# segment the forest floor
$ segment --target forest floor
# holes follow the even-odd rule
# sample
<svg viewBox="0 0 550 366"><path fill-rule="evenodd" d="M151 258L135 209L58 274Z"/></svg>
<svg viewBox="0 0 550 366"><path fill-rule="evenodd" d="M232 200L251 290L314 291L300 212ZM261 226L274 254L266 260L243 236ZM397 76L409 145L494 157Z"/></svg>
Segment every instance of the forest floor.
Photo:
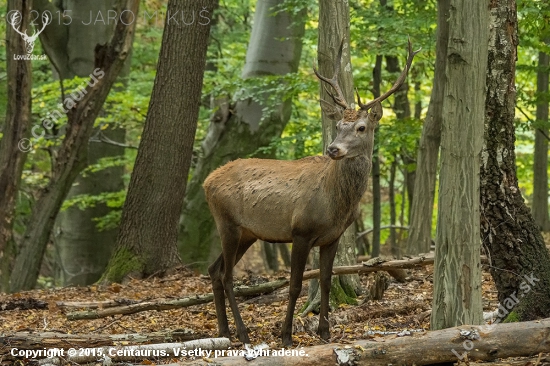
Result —
<svg viewBox="0 0 550 366"><path fill-rule="evenodd" d="M209 277L181 269L166 277L141 280L131 280L124 284L114 284L110 286L97 286L56 288L28 291L10 295L0 293L0 336L16 332L45 332L50 331L73 334L120 334L162 332L186 329L197 339L217 336L217 325L215 308L213 303L166 311L147 311L125 316L119 315L101 319L70 321L65 316L66 309L58 306L58 302L118 300L142 301L160 299L174 299L196 294L205 294L212 291ZM405 330L428 330L433 286L433 265L409 271L409 282L399 283L392 279L381 301L364 301L365 295L358 296L358 305L345 305L330 313L330 317L338 323L331 326L331 342L347 343L357 340L388 336L376 332L397 332ZM280 331L286 309L288 288L282 288L269 297L270 301L260 303L262 296L248 299L238 298L241 315L248 328L252 344L266 343L272 348L281 348ZM253 270L263 266L254 259L259 257L253 251L248 257L244 258L237 274L235 284L255 284L290 276L286 270L269 276L255 274ZM484 270L482 279L483 307L486 312L495 310L498 304L496 287L489 273ZM21 300L30 298L47 303L47 309L13 310L3 310L2 305L14 300ZM294 347L302 347L325 344L312 330L294 333ZM363 288L368 289L373 280L374 274L360 274ZM303 307L307 297L306 289L298 301L296 313ZM337 322L351 313L355 314L355 321ZM236 340L232 317L228 309L231 330ZM232 345L237 348L243 345L236 342ZM157 364L169 362L158 360ZM307 280L303 286L307 289ZM297 318L295 323L304 318ZM305 318L314 316L310 314Z"/></svg>

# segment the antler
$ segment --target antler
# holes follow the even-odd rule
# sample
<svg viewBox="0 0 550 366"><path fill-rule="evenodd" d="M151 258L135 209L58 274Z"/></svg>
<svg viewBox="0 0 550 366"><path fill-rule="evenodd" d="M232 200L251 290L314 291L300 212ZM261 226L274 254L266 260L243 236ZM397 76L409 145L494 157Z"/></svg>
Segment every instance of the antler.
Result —
<svg viewBox="0 0 550 366"><path fill-rule="evenodd" d="M321 81L325 82L331 86L335 90L337 95L335 95L325 88L325 89L334 101L337 104L345 109L350 109L350 108L346 101L342 91L338 83L338 76L340 69L344 39L342 39L339 49L337 57L334 63L334 76L330 79L322 76L318 72L314 64L313 68L314 72Z"/></svg>
<svg viewBox="0 0 550 366"><path fill-rule="evenodd" d="M403 84L405 80L413 60L414 56L421 51L421 48L413 52L411 42L409 37L408 42L408 56L405 68L404 69L392 87L387 92L375 99L363 105L358 92L356 90L358 100L358 104L361 110L369 110L373 105L386 99L391 95L397 91Z"/></svg>

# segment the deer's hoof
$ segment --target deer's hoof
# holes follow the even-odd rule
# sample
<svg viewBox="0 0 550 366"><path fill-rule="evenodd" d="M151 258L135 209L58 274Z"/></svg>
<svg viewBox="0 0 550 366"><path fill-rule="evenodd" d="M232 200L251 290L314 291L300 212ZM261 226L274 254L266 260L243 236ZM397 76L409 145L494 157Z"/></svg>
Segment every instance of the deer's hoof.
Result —
<svg viewBox="0 0 550 366"><path fill-rule="evenodd" d="M318 331L318 335L319 335L321 339L325 340L329 340L330 338L330 332L327 328L327 330L323 330L319 329Z"/></svg>
<svg viewBox="0 0 550 366"><path fill-rule="evenodd" d="M293 344L291 335L288 336L284 335L282 337L282 343L284 347L291 347L292 345Z"/></svg>

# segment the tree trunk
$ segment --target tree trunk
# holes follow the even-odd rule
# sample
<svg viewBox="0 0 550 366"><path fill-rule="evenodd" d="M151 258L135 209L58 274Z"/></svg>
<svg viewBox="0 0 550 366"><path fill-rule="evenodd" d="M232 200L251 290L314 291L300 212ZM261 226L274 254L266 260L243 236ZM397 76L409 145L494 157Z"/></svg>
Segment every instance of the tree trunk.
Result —
<svg viewBox="0 0 550 366"><path fill-rule="evenodd" d="M400 259L402 255L401 243L398 243L397 238L396 227L395 229L396 221L395 192L395 177L397 169L397 161L394 160L390 168L390 212L390 241L392 254L395 258ZM405 81L399 90L394 94L394 100L393 109L397 119L400 120L411 118L411 111L408 96L408 81ZM394 56L386 56L386 68L389 72L398 73L401 71L399 64L398 58ZM402 161L405 166L405 180L410 181L412 176L414 177L415 172L409 172L406 165L412 161L403 157ZM401 156L407 156L408 154L403 148ZM412 200L412 192L408 195ZM403 195L402 200L405 201L405 195ZM390 8L389 10L394 10Z"/></svg>
<svg viewBox="0 0 550 366"><path fill-rule="evenodd" d="M54 242L56 250L56 282L60 285L88 285L98 280L105 269L116 240L117 229L98 230L94 218L105 216L110 210L105 203L100 203L83 209L73 206L59 212L56 220ZM71 9L74 20L68 25L52 22L40 36L43 45L60 79L71 79L76 76L85 77L94 70L94 48L96 44L104 44L112 37L114 22L107 23L99 22L93 26L82 24L88 14L107 14L112 8L114 2L106 0L89 2L64 0L59 8L47 0L34 0L34 8L40 12L49 11L53 14L64 9ZM96 195L106 192L118 192L125 188L122 178L124 167L118 166L78 176L66 199L85 194ZM121 158L124 153L124 148L118 146L94 143L88 143L88 164L95 164L105 157ZM100 133L115 141L124 142L125 130L108 126L101 128ZM119 79L128 75L131 57L127 57L125 68L120 72Z"/></svg>
<svg viewBox="0 0 550 366"><path fill-rule="evenodd" d="M9 277L15 253L15 244L12 237L13 221L16 203L16 197L24 164L26 159L26 154L32 146L29 145L30 141L24 137L29 136L29 128L31 121L31 97L32 77L30 60L15 60L14 55L27 55L23 38L8 24L6 28L7 97L7 107L5 123L1 131L3 136L0 142L0 193L0 244L0 291L9 291ZM29 17L32 1L28 0L8 0L6 15L17 10L21 16L21 22L19 26L21 30L29 30Z"/></svg>
<svg viewBox="0 0 550 366"><path fill-rule="evenodd" d="M210 27L210 19L217 4L216 0L204 0L189 2L169 0L167 14L194 14L196 9L203 9L192 26L183 24L183 20L171 19L167 16L154 86L142 136L123 211L116 247L103 278L107 282L120 282L129 275L141 277L164 271L179 263L177 248L178 225L183 203L197 124Z"/></svg>
<svg viewBox="0 0 550 366"><path fill-rule="evenodd" d="M395 190L395 179L397 167L397 163L395 160L391 163L390 170L389 188L390 218L390 230L389 243L391 247L391 253L393 257L397 259L401 259L401 256L399 244L397 240L397 235L395 226L397 217L396 213Z"/></svg>
<svg viewBox="0 0 550 366"><path fill-rule="evenodd" d="M521 297L515 306L511 318L515 320L529 320L550 315L550 257L540 232L528 208L525 204L518 186L516 171L514 142L515 138L514 118L516 93L515 88L515 65L518 40L517 35L517 17L515 0L497 0L492 2L490 7L492 23L489 47L485 120L485 144L482 154L481 179L481 239L491 261L491 272L499 293L498 297L501 304L510 304L510 298Z"/></svg>
<svg viewBox="0 0 550 366"><path fill-rule="evenodd" d="M542 231L550 231L550 219L548 209L548 139L545 137L548 136L549 100L548 94L549 90L549 73L548 68L550 64L550 55L540 51L538 60L537 83L537 106L536 110L537 128L535 132L534 159L534 182L532 204L532 212L535 222Z"/></svg>
<svg viewBox="0 0 550 366"><path fill-rule="evenodd" d="M290 117L291 109L291 101L287 100L278 105L267 105L267 101L260 104L251 99L237 101L233 108L226 104L223 109L213 115L207 135L201 145L202 153L197 163L186 194L186 200L180 234L180 252L184 263L191 264L201 270L205 270L210 263L219 255L221 248L218 234L207 204L202 186L205 179L213 170L229 161L253 155L257 157L266 157L256 152L261 147L268 146L273 138L280 136ZM279 4L280 0L266 0L257 3L252 33L247 52L246 61L242 75L243 79L294 73L298 70L305 24L305 15L303 11L293 14L286 12L273 13L273 7ZM268 115L262 111L267 107L272 110ZM267 99L266 95L255 95L259 99Z"/></svg>
<svg viewBox="0 0 550 366"><path fill-rule="evenodd" d="M430 102L419 145L413 198L410 214L410 226L406 253L410 255L416 255L420 253L429 253L432 239L432 220L440 143L441 139L442 110L444 95L445 72L447 53L449 25L448 19L450 2L446 0L438 0L437 37L434 79Z"/></svg>
<svg viewBox="0 0 550 366"><path fill-rule="evenodd" d="M442 144L438 218L434 270L434 290L431 320L431 329L441 329L463 324L481 324L483 320L482 316L479 223L479 175L481 151L483 143L482 134L483 128L485 80L487 63L488 21L489 15L486 3L475 0L450 0L449 29L445 90L443 106Z"/></svg>
<svg viewBox="0 0 550 366"><path fill-rule="evenodd" d="M319 4L319 21L318 60L319 74L324 75L334 75L334 60L336 60L340 44L344 39L340 72L338 76L339 84L347 101L351 103L354 99L353 78L350 59L349 4L343 1L321 0ZM329 302L332 309L340 304L346 304L355 303L355 297L362 292L358 275L350 275L346 276L332 276ZM355 260L356 238L355 225L351 225L341 236L334 262L334 267L353 264ZM307 302L302 311L304 315L311 311L318 312L321 298L318 280L312 280L309 285ZM335 122L322 112L323 138L323 152L325 152L328 146L336 136ZM314 268L319 268L319 248L315 247L312 251ZM324 87L320 84L320 99L328 102L332 100Z"/></svg>
<svg viewBox="0 0 550 366"><path fill-rule="evenodd" d="M92 132L95 119L99 113L106 98L120 71L131 48L135 26L135 22L131 21L130 14L137 14L139 2L135 0L125 0L117 11L124 18L117 24L111 43L95 47L95 69L88 84L82 93L83 95L76 103L74 99L66 98L63 106L67 108L68 122L65 137L59 150L50 181L47 186L40 194L32 210L28 225L25 232L21 246L21 251L17 257L10 279L10 291L18 291L32 288L36 283L42 258L52 230L56 216L74 180L86 165L87 157L87 143Z"/></svg>
<svg viewBox="0 0 550 366"><path fill-rule="evenodd" d="M372 219L373 223L373 232L371 257L376 257L380 256L381 218L381 198L380 175L379 140L379 126L377 126L375 130L375 138L374 136L375 145L373 150L372 167L373 213ZM380 88L382 80L381 78L382 68L382 56L377 54L375 66L373 70L373 94L376 99L380 94Z"/></svg>

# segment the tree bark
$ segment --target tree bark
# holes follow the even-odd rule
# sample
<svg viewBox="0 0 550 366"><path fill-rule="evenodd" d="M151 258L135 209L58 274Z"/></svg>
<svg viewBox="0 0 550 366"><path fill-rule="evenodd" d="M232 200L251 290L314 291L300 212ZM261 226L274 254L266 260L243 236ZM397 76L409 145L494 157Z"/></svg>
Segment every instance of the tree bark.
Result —
<svg viewBox="0 0 550 366"><path fill-rule="evenodd" d="M381 197L380 174L379 140L379 126L377 126L375 130L375 138L374 136L375 145L373 150L372 167L372 172L373 208L372 213L373 228L372 249L371 256L376 257L380 256L381 232ZM380 89L382 78L382 61L383 59L381 55L377 55L375 66L373 70L373 94L375 98L381 94ZM381 1L381 3L386 4Z"/></svg>
<svg viewBox="0 0 550 366"><path fill-rule="evenodd" d="M441 169L440 175L439 202L434 271L434 290L431 320L431 329L441 329L462 324L482 324L481 282L479 224L479 175L481 151L483 143L483 122L485 103L484 98L487 61L488 23L489 15L486 3L475 0L450 0L449 29L445 90L443 105Z"/></svg>
<svg viewBox="0 0 550 366"><path fill-rule="evenodd" d="M320 75L334 75L334 63L337 58L340 45L344 39L340 72L338 76L339 84L346 99L352 106L354 99L350 49L350 31L349 4L343 1L323 0L319 2L318 66ZM358 276L333 276L331 281L330 298L330 307L334 308L341 304L355 303L355 297L362 292ZM355 263L356 236L353 223L341 236L334 262L334 266L348 265ZM312 280L309 285L306 306L301 310L304 315L311 311L318 312L321 299L321 295L318 280ZM335 122L323 112L322 116L323 136L323 152L325 152L328 146L336 136ZM319 248L315 247L312 251L314 268L319 268ZM320 99L327 102L332 100L324 87L320 84Z"/></svg>
<svg viewBox="0 0 550 366"><path fill-rule="evenodd" d="M401 252L399 244L397 240L397 235L395 227L397 217L396 213L395 190L395 179L397 167L397 163L394 159L391 164L390 168L389 191L390 215L390 230L389 243L391 247L391 255L397 259L401 259Z"/></svg>
<svg viewBox="0 0 550 366"><path fill-rule="evenodd" d="M58 285L88 285L98 280L105 269L116 240L117 229L98 230L94 218L105 216L111 211L105 203L99 203L91 207L81 208L73 206L59 212L55 226L54 242L56 255L56 265L55 278ZM86 15L91 14L106 14L113 9L113 2L107 0L88 2L65 0L59 6L46 0L34 0L33 7L41 13L48 11L53 14L67 8L71 10L73 20L68 26L58 22L51 22L39 36L57 75L61 80L87 76L94 70L94 47L98 44L104 44L111 38L115 22L99 22L92 26L84 24ZM124 189L123 177L124 166L116 166L78 176L68 194L67 199L86 194L95 195L105 192L117 192ZM94 143L88 143L88 164L96 164L103 158L109 157L121 159L124 153L124 147ZM99 132L118 142L124 142L125 130L108 125L101 127ZM127 57L125 66L119 75L119 79L128 76L131 57Z"/></svg>
<svg viewBox="0 0 550 366"><path fill-rule="evenodd" d="M0 193L0 244L0 291L9 291L9 277L15 253L15 244L12 237L13 221L16 204L16 197L24 164L26 159L26 154L32 146L29 145L30 141L26 137L30 135L31 111L31 93L32 81L31 60L15 60L14 55L27 55L23 38L8 24L6 28L7 97L7 106L5 123L1 131L3 136L0 142ZM9 0L7 6L6 15L15 10L21 14L20 30L29 30L29 18L32 0Z"/></svg>
<svg viewBox="0 0 550 366"><path fill-rule="evenodd" d="M182 261L204 271L219 255L221 248L218 234L207 204L202 186L205 179L213 170L232 160L245 157L268 157L258 152L258 148L268 146L274 138L280 136L290 117L291 109L291 101L287 100L275 105L268 105L268 95L256 95L254 99L264 100L261 104L252 99L239 100L233 107L226 103L213 114L207 135L201 145L202 153L195 168L186 193L186 199L179 239ZM297 72L301 54L302 42L305 26L305 15L303 11L293 14L284 11L273 14L273 7L279 4L280 0L266 0L257 3L252 33L242 74L242 79L259 78L265 76L284 75ZM270 109L269 114L262 111L266 107Z"/></svg>
<svg viewBox="0 0 550 366"><path fill-rule="evenodd" d="M395 203L395 178L397 167L397 162L394 158L390 168L390 226L390 241L392 254L395 258L400 259L403 251L400 244L397 240L397 235L395 227L397 218ZM411 118L411 113L410 104L408 98L408 92L409 84L407 80L406 80L398 91L394 95L394 103L392 107L397 119L400 120ZM394 56L386 56L386 69L390 72L398 74L401 70L399 63L398 58ZM407 154L403 149L402 155L403 157L402 162L405 166L405 181L410 180L411 177L414 177L415 172L409 172L406 166L411 160L406 158ZM405 201L405 195L403 195L402 200ZM408 196L412 199L412 193ZM390 7L389 10L394 11Z"/></svg>
<svg viewBox="0 0 550 366"><path fill-rule="evenodd" d="M550 55L549 55L540 50L538 58L537 85L537 105L536 110L537 128L535 132L534 159L534 164L533 169L534 173L532 207L532 212L535 222L542 231L550 231L550 220L548 206L548 139L545 137L548 136L549 108L549 99L548 95L549 89L549 73L548 68L550 64ZM550 45L550 42L545 43Z"/></svg>
<svg viewBox="0 0 550 366"><path fill-rule="evenodd" d="M210 19L217 4L216 0L204 0L189 2L170 0L167 14L195 14L198 8L204 10L192 25L183 25L183 20L171 19L167 16L154 86L142 136L123 211L116 247L102 280L106 282L120 282L129 275L141 277L163 272L178 264L180 260L177 250L177 240L179 220L181 213L197 124L210 27Z"/></svg>
<svg viewBox="0 0 550 366"><path fill-rule="evenodd" d="M52 230L56 216L74 180L86 165L87 157L87 143L92 132L94 122L130 51L135 25L129 14L137 14L139 2L135 0L126 0L118 10L124 21L118 22L112 39L109 44L96 47L95 69L93 75L93 81L89 81L83 97L77 102L71 98L70 104L66 99L64 105L67 109L68 123L65 137L59 150L50 181L47 186L41 193L33 208L21 245L21 251L17 257L10 279L10 290L13 292L32 288L36 283L42 258ZM128 12L122 13L123 9L127 8Z"/></svg>
<svg viewBox="0 0 550 366"><path fill-rule="evenodd" d="M429 253L432 239L432 221L440 142L441 138L442 110L444 95L445 72L448 42L449 23L448 22L450 1L446 0L439 0L438 5L436 54L434 80L430 101L419 145L413 198L410 214L410 227L406 251L408 255L416 255L420 253Z"/></svg>
<svg viewBox="0 0 550 366"><path fill-rule="evenodd" d="M529 320L550 315L550 256L544 242L540 231L522 197L518 185L515 160L515 129L514 125L515 107L515 66L518 40L517 33L517 17L515 0L499 0L491 2L490 10L493 21L490 34L485 121L485 143L482 154L481 179L481 238L484 247L491 261L491 273L499 293L498 297L501 304L507 302L511 296L520 296L521 300L517 302L511 315L513 319Z"/></svg>

